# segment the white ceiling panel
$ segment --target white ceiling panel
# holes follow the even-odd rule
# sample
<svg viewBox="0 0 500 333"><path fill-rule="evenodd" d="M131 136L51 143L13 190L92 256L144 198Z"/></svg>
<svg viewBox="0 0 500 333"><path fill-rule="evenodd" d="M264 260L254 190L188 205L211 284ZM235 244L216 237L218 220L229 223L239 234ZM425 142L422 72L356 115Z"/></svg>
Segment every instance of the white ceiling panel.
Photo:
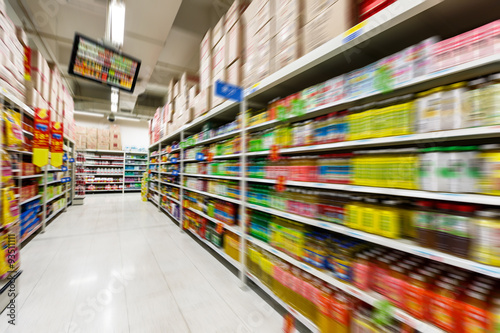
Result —
<svg viewBox="0 0 500 333"><path fill-rule="evenodd" d="M199 66L199 53L200 43L203 37L188 31L173 26L171 30L164 48L158 60L171 65L183 67L195 72Z"/></svg>

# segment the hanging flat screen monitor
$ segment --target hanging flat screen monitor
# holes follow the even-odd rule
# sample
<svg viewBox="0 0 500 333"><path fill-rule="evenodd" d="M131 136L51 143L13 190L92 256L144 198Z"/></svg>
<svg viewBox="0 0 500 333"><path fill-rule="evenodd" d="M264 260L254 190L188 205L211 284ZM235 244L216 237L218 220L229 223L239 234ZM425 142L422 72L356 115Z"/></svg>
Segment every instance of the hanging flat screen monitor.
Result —
<svg viewBox="0 0 500 333"><path fill-rule="evenodd" d="M71 60L69 67L69 73L80 77L102 83L132 93L134 90L141 64L139 60L133 58L118 51L80 34L76 33L75 36Z"/></svg>

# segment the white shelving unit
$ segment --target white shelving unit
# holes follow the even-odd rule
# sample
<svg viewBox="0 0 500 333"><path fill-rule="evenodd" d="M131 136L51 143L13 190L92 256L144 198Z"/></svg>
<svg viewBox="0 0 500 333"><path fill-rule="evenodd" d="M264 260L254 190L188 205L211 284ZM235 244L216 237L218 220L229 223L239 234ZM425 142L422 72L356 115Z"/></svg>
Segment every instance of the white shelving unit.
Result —
<svg viewBox="0 0 500 333"><path fill-rule="evenodd" d="M192 135L201 131L204 124L208 121L222 125L234 119L239 110L245 112L249 103L261 105L277 98L282 98L313 85L366 65L410 46L435 34L448 38L466 31L472 27L482 25L497 18L484 12L494 8L499 9L500 5L492 0L482 0L474 5L464 0L399 0L354 29L356 33L352 36L340 35L294 62L272 74L245 91L245 97L242 103L227 101L149 146L150 155L175 141L182 142ZM245 233L246 209L264 212L323 230L354 238L491 277L500 280L500 268L491 266L419 246L416 242L400 239L392 239L349 228L345 225L335 224L252 204L246 200L247 183L276 184L275 179L263 179L240 176L221 176L185 173L185 163L206 163L206 159L184 159L186 149L181 144L179 181L182 203L188 191L240 205L239 226L229 226L193 208L186 209L214 223L222 224L224 228L240 236L240 260L238 264L243 282L250 280L276 301L312 332L318 331L316 325L281 300L257 278L247 271L245 252L247 242L315 276L328 284L338 287L353 297L371 305L383 299L382 295L362 290L337 279L332 275L308 265ZM270 156L270 151L245 152L248 134L273 128L283 123L290 123L310 119L374 102L380 102L395 97L418 93L433 88L500 72L500 54L491 56L420 77L395 87L388 93L373 93L354 99L347 99L307 110L303 115L291 117L283 121L273 120L250 127L246 126L246 117L241 117L241 128L235 131L197 142L194 146L203 146L238 135L241 136L241 154L214 156L212 160L237 159L241 165L246 165L249 158ZM327 152L350 151L381 147L395 148L424 146L474 141L478 142L497 143L500 136L500 125L490 126L339 142L280 149L279 154L289 156ZM286 186L314 189L341 191L354 194L369 194L414 199L420 199L473 204L500 207L500 197L479 194L459 193L443 193L403 189L309 182L286 181ZM237 200L185 187L187 178L239 181L241 197ZM396 319L422 332L445 332L433 325L415 318L404 311L396 309L393 315ZM222 250L188 229L196 237L235 266ZM152 172L158 185L172 185L161 180L162 171ZM436 16L443 22L456 22L452 29L435 21ZM179 225L183 224L184 209L180 210ZM433 21L434 32L426 25ZM152 202L160 208L160 201Z"/></svg>
<svg viewBox="0 0 500 333"><path fill-rule="evenodd" d="M83 176L113 177L115 181L109 182L86 182L86 185L120 185L118 189L103 190L100 188L91 190L86 186L86 192L91 193L103 193L107 192L114 193L121 191L122 193L129 192L140 191L141 187L133 186L141 183L142 174L147 170L147 152L131 151L118 151L106 150L86 149L79 152L85 155L86 162L84 165L85 169L85 173L78 175ZM105 170L109 168L121 169L119 173L91 173L99 168ZM100 164L89 163L89 161L104 161L110 164ZM126 181L126 178L135 178L135 181ZM117 181L117 177L121 177L121 181ZM109 155L106 157L101 157L104 155ZM139 164L134 162L139 160ZM98 154L96 155L88 155L90 154ZM131 173L134 175L127 175Z"/></svg>

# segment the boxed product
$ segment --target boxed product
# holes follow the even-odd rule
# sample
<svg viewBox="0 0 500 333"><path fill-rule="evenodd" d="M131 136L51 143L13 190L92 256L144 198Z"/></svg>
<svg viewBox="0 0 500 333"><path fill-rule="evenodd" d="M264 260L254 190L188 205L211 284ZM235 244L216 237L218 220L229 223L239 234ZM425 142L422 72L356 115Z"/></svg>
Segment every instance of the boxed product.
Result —
<svg viewBox="0 0 500 333"><path fill-rule="evenodd" d="M202 89L198 95L197 95L195 100L196 100L194 112L194 117L197 117L202 115L209 111L211 108L211 90L212 92L211 86L207 89Z"/></svg>
<svg viewBox="0 0 500 333"><path fill-rule="evenodd" d="M239 20L241 15L245 10L248 6L250 1L244 0L235 0L231 6L228 10L225 16L225 26L226 32Z"/></svg>
<svg viewBox="0 0 500 333"><path fill-rule="evenodd" d="M201 89L204 89L210 86L212 77L211 78L212 72L212 57L211 30L209 29L206 34L201 43L200 48L200 81Z"/></svg>
<svg viewBox="0 0 500 333"><path fill-rule="evenodd" d="M242 71L241 64L241 60L236 60L235 62L228 67L226 71L227 76L227 80L226 81L231 84L239 86L241 85L241 69Z"/></svg>
<svg viewBox="0 0 500 333"><path fill-rule="evenodd" d="M354 2L351 0L344 0L332 1L335 3L327 7L321 5L325 1L311 0L306 0L305 13L305 25L303 30L304 36L304 52L308 53L318 47L341 34L349 29L354 25L355 19L354 10L355 12ZM311 2L322 8L328 8L323 12L317 12L322 14L312 16L311 13L316 13L316 10L311 11Z"/></svg>
<svg viewBox="0 0 500 333"><path fill-rule="evenodd" d="M217 45L215 45L213 49L212 68L212 74L213 78L215 76L225 68L226 68L226 63L225 59L226 53L226 36L223 36L219 41Z"/></svg>
<svg viewBox="0 0 500 333"><path fill-rule="evenodd" d="M276 31L280 31L286 26L293 22L298 21L301 26L303 20L302 15L302 10L303 0L287 0L285 1L276 1L276 11L277 15L275 15L276 23L276 28L275 26Z"/></svg>
<svg viewBox="0 0 500 333"><path fill-rule="evenodd" d="M295 50L301 51L302 42L301 33L300 34L301 28L300 24L298 20L294 20L277 32L276 37L275 35L276 50L280 52L296 44ZM298 53L300 57L300 52L298 52Z"/></svg>
<svg viewBox="0 0 500 333"><path fill-rule="evenodd" d="M231 65L235 61L241 57L242 48L243 44L243 36L242 25L240 21L237 21L227 32L226 40L227 50L227 57L226 62L227 66Z"/></svg>
<svg viewBox="0 0 500 333"><path fill-rule="evenodd" d="M301 52L300 43L292 43L291 45L286 48L277 48L278 50L282 50L275 56L274 61L274 70L278 70L293 62L301 56Z"/></svg>
<svg viewBox="0 0 500 333"><path fill-rule="evenodd" d="M190 88L198 84L200 80L198 76L184 72L181 77L180 81L181 93L185 93L187 94Z"/></svg>
<svg viewBox="0 0 500 333"><path fill-rule="evenodd" d="M224 25L225 19L225 15L223 15L216 25L212 30L212 47L215 47L223 37L225 34L225 23Z"/></svg>

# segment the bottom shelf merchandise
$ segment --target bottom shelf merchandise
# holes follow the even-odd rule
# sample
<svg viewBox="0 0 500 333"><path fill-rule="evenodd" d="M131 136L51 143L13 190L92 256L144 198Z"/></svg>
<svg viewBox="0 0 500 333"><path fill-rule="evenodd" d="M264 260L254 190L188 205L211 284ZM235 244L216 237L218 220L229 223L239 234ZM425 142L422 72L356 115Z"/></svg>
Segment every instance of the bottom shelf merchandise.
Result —
<svg viewBox="0 0 500 333"><path fill-rule="evenodd" d="M40 199L37 199L21 207L21 211L20 234L20 238L22 239L40 224L42 220L40 215L42 208Z"/></svg>
<svg viewBox="0 0 500 333"><path fill-rule="evenodd" d="M192 211L184 210L184 219L183 228L190 230L201 238L212 244L219 249L223 249L225 254L226 254L234 260L238 262L240 261L240 237L230 231L224 229L221 225L200 216Z"/></svg>
<svg viewBox="0 0 500 333"><path fill-rule="evenodd" d="M66 202L67 204L66 198L62 198L52 203L47 205L47 211L46 218L47 220L53 217L60 211L66 207Z"/></svg>
<svg viewBox="0 0 500 333"><path fill-rule="evenodd" d="M86 191L92 192L95 191L118 191L123 189L123 185L115 184L108 184L104 186L102 185L91 185L87 186Z"/></svg>
<svg viewBox="0 0 500 333"><path fill-rule="evenodd" d="M162 197L161 208L177 221L181 220L180 219L180 209L179 205L169 200L163 200L163 198ZM155 196L156 201L154 202L158 202L158 197Z"/></svg>

